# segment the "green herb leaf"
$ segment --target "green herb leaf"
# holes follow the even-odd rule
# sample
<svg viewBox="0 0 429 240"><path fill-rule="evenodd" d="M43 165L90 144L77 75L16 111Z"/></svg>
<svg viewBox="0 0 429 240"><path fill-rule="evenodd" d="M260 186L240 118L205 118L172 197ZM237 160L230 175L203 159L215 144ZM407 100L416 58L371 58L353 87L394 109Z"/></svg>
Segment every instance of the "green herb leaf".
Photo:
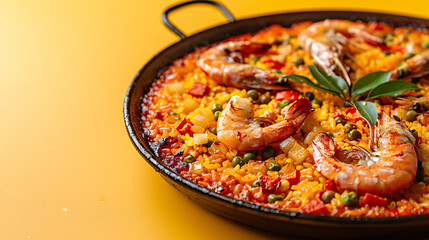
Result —
<svg viewBox="0 0 429 240"><path fill-rule="evenodd" d="M349 93L349 87L346 81L342 78L335 75L326 73L326 72L313 63L313 64L322 75L329 80L335 84L340 90L343 94L343 95L345 98L344 93L350 94Z"/></svg>
<svg viewBox="0 0 429 240"><path fill-rule="evenodd" d="M314 63L313 66L311 66L307 65L307 66L310 71L310 72L312 75L316 80L319 83L324 87L333 91L337 93L337 95L341 95L344 99L345 97L343 90L333 81L329 78L325 77L327 76L326 72L325 72L317 67Z"/></svg>
<svg viewBox="0 0 429 240"><path fill-rule="evenodd" d="M372 127L375 126L378 116L377 108L376 107L374 103L370 102L366 102L362 101L352 100L352 103L356 108L362 117L364 117L370 123Z"/></svg>
<svg viewBox="0 0 429 240"><path fill-rule="evenodd" d="M379 85L370 92L367 98L367 99L371 99L376 98L382 96L397 96L402 93L406 91L413 90L422 90L413 83L399 80L393 80L395 81L390 81Z"/></svg>
<svg viewBox="0 0 429 240"><path fill-rule="evenodd" d="M356 97L365 93L370 90L375 88L379 85L389 81L390 77L391 77L392 71L377 71L379 72L374 72L364 76L358 80L353 84L352 91L352 97Z"/></svg>
<svg viewBox="0 0 429 240"><path fill-rule="evenodd" d="M288 75L284 75L285 78L291 79L299 82L304 83L316 89L330 93L334 95L338 95L338 93L329 89L322 87L316 84L306 77L300 75L290 74Z"/></svg>

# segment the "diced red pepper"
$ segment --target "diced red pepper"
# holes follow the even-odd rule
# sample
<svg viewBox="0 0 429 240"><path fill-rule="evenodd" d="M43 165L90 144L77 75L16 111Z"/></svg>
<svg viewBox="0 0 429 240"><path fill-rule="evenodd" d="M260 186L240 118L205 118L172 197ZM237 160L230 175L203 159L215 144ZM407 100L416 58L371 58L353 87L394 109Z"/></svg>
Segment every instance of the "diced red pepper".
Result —
<svg viewBox="0 0 429 240"><path fill-rule="evenodd" d="M324 185L325 186L325 190L330 190L335 192L339 192L338 191L336 184L333 181L329 180L327 180Z"/></svg>
<svg viewBox="0 0 429 240"><path fill-rule="evenodd" d="M165 111L157 111L155 117L162 120L164 117L166 113Z"/></svg>
<svg viewBox="0 0 429 240"><path fill-rule="evenodd" d="M300 211L301 213L316 214L323 214L328 215L329 213L329 211L323 201L319 199L313 199L301 207Z"/></svg>
<svg viewBox="0 0 429 240"><path fill-rule="evenodd" d="M185 119L178 125L177 129L179 133L183 135L188 134L191 136L193 136L193 132L192 132L191 128L193 125L191 121L186 119Z"/></svg>
<svg viewBox="0 0 429 240"><path fill-rule="evenodd" d="M345 109L345 113L348 114L349 113L353 114L357 112L357 109L354 107L346 107Z"/></svg>
<svg viewBox="0 0 429 240"><path fill-rule="evenodd" d="M276 191L280 186L280 184L279 177L269 176L262 176L260 177L261 183L261 187L263 192L265 193L269 192L270 193Z"/></svg>
<svg viewBox="0 0 429 240"><path fill-rule="evenodd" d="M387 198L382 197L368 193L366 193L362 199L361 203L360 201L360 206L371 206L369 207L378 206L386 206L387 204Z"/></svg>
<svg viewBox="0 0 429 240"><path fill-rule="evenodd" d="M282 91L277 93L275 98L279 101L286 100L291 101L289 102L293 102L297 100L300 94L298 91L294 90L285 90L287 91Z"/></svg>
<svg viewBox="0 0 429 240"><path fill-rule="evenodd" d="M344 119L345 119L345 118L340 109L335 109L335 111L333 112L333 116L334 120L336 117L340 117Z"/></svg>
<svg viewBox="0 0 429 240"><path fill-rule="evenodd" d="M208 85L204 83L196 82L192 85L192 86L188 93L193 96L199 98L200 98L207 94L209 90Z"/></svg>
<svg viewBox="0 0 429 240"><path fill-rule="evenodd" d="M281 179L286 180L289 182L290 186L298 184L300 180L300 171L296 170L295 171L289 174L281 176Z"/></svg>
<svg viewBox="0 0 429 240"><path fill-rule="evenodd" d="M375 30L380 31L378 30L383 30L384 28L384 27L381 23L377 22L371 22L373 23L369 23L369 28Z"/></svg>
<svg viewBox="0 0 429 240"><path fill-rule="evenodd" d="M281 69L284 65L281 63L275 60L270 59L262 62L267 66L268 69Z"/></svg>

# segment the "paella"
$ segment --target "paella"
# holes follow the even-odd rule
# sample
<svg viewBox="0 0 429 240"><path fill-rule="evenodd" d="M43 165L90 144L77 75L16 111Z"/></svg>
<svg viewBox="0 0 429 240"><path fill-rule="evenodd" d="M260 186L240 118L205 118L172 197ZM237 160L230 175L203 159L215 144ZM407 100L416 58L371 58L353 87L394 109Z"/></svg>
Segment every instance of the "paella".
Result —
<svg viewBox="0 0 429 240"><path fill-rule="evenodd" d="M425 214L429 212L429 148L428 144L429 104L429 33L426 29L410 27L393 27L386 23L328 19L320 22L301 22L290 26L272 25L260 31L232 37L212 45L199 48L174 62L160 73L143 99L141 121L145 136L153 151L165 165L186 179L219 194L256 205L292 212L345 217L355 216L376 217L388 217Z"/></svg>

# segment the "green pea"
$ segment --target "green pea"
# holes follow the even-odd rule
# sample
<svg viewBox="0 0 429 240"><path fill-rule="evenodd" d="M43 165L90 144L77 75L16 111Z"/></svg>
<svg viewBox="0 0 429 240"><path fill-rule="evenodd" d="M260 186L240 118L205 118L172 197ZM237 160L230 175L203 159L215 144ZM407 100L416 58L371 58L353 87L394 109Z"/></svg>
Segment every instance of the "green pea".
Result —
<svg viewBox="0 0 429 240"><path fill-rule="evenodd" d="M276 150L271 146L267 146L267 147L261 150L262 157L264 160L268 159L272 157L276 154Z"/></svg>
<svg viewBox="0 0 429 240"><path fill-rule="evenodd" d="M387 44L393 41L393 39L395 35L392 33L388 33L384 35L384 39L386 44Z"/></svg>
<svg viewBox="0 0 429 240"><path fill-rule="evenodd" d="M257 187L261 186L261 180L260 179L257 179L252 183L252 187Z"/></svg>
<svg viewBox="0 0 429 240"><path fill-rule="evenodd" d="M232 166L235 167L238 165L242 166L243 165L244 165L243 159L241 157L237 157L237 156L233 158L232 162Z"/></svg>
<svg viewBox="0 0 429 240"><path fill-rule="evenodd" d="M321 198L324 203L330 203L331 201L335 196L335 192L331 190L329 190L325 191L322 195Z"/></svg>
<svg viewBox="0 0 429 240"><path fill-rule="evenodd" d="M344 126L345 128L344 132L347 133L348 133L352 130L357 128L356 127L354 124L350 123L346 123Z"/></svg>
<svg viewBox="0 0 429 240"><path fill-rule="evenodd" d="M343 118L339 117L336 117L335 120L336 123L339 124L340 124L340 123L344 125L345 124L348 122Z"/></svg>
<svg viewBox="0 0 429 240"><path fill-rule="evenodd" d="M251 150L246 152L251 153L255 156L255 159L258 155L258 150Z"/></svg>
<svg viewBox="0 0 429 240"><path fill-rule="evenodd" d="M347 137L349 141L357 140L362 138L362 136L361 132L356 129L351 130L348 134Z"/></svg>
<svg viewBox="0 0 429 240"><path fill-rule="evenodd" d="M412 135L416 138L418 137L418 132L414 129L412 130L411 131Z"/></svg>
<svg viewBox="0 0 429 240"><path fill-rule="evenodd" d="M191 155L189 155L184 158L184 162L188 163L192 163L196 161L196 159Z"/></svg>
<svg viewBox="0 0 429 240"><path fill-rule="evenodd" d="M285 198L281 195L273 194L269 194L268 197L268 203L274 203L274 202L283 200Z"/></svg>
<svg viewBox="0 0 429 240"><path fill-rule="evenodd" d="M300 66L300 65L304 64L304 59L301 57L297 57L293 59L293 62L296 67Z"/></svg>
<svg viewBox="0 0 429 240"><path fill-rule="evenodd" d="M359 201L357 193L353 191L350 192L342 196L342 203L346 206L357 206Z"/></svg>
<svg viewBox="0 0 429 240"><path fill-rule="evenodd" d="M331 132L327 132L328 135L332 137L334 137L333 133Z"/></svg>
<svg viewBox="0 0 429 240"><path fill-rule="evenodd" d="M218 128L214 127L210 129L210 132L215 135L217 135L217 129Z"/></svg>
<svg viewBox="0 0 429 240"><path fill-rule="evenodd" d="M405 54L403 58L403 60L407 60L413 57L414 55L415 57L415 54L410 52L409 52Z"/></svg>
<svg viewBox="0 0 429 240"><path fill-rule="evenodd" d="M179 115L178 114L174 112L170 112L169 115L175 116Z"/></svg>
<svg viewBox="0 0 429 240"><path fill-rule="evenodd" d="M258 91L257 91L253 89L249 90L247 92L247 97L253 98L251 99L255 101L259 99L259 95Z"/></svg>
<svg viewBox="0 0 429 240"><path fill-rule="evenodd" d="M269 164L268 169L268 170L273 171L279 171L281 169L281 165L280 164L276 162L273 162Z"/></svg>
<svg viewBox="0 0 429 240"><path fill-rule="evenodd" d="M266 96L265 94L261 96L260 103L263 104L267 104L271 101L271 97L270 96Z"/></svg>
<svg viewBox="0 0 429 240"><path fill-rule="evenodd" d="M423 180L423 182L427 185L429 185L429 177L424 177Z"/></svg>
<svg viewBox="0 0 429 240"><path fill-rule="evenodd" d="M280 108L283 108L290 104L290 101L286 100L283 100L280 104Z"/></svg>
<svg viewBox="0 0 429 240"><path fill-rule="evenodd" d="M409 112L408 110L405 116L405 120L408 121L415 121L418 113L417 112L413 110L409 110Z"/></svg>
<svg viewBox="0 0 429 240"><path fill-rule="evenodd" d="M244 153L243 160L246 164L247 163L251 160L255 160L256 158L254 154L249 152L245 154Z"/></svg>
<svg viewBox="0 0 429 240"><path fill-rule="evenodd" d="M215 120L217 121L221 113L221 111L216 111L214 114Z"/></svg>
<svg viewBox="0 0 429 240"><path fill-rule="evenodd" d="M423 112L423 108L424 108L422 103L417 101L413 103L412 108L414 111L419 112Z"/></svg>
<svg viewBox="0 0 429 240"><path fill-rule="evenodd" d="M208 142L204 145L208 148L211 147L213 145L214 141L212 140L208 140Z"/></svg>
<svg viewBox="0 0 429 240"><path fill-rule="evenodd" d="M313 92L307 92L304 94L304 97L310 98L309 99L311 102L314 98L315 97Z"/></svg>
<svg viewBox="0 0 429 240"><path fill-rule="evenodd" d="M214 104L211 109L213 113L217 112L218 111L222 111L223 110L222 105L218 104Z"/></svg>
<svg viewBox="0 0 429 240"><path fill-rule="evenodd" d="M423 48L429 48L429 42L423 42L422 45Z"/></svg>
<svg viewBox="0 0 429 240"><path fill-rule="evenodd" d="M322 101L321 101L317 99L313 99L311 102L312 104L316 104L320 106L322 106Z"/></svg>
<svg viewBox="0 0 429 240"><path fill-rule="evenodd" d="M262 57L254 55L251 57L251 61L256 62Z"/></svg>

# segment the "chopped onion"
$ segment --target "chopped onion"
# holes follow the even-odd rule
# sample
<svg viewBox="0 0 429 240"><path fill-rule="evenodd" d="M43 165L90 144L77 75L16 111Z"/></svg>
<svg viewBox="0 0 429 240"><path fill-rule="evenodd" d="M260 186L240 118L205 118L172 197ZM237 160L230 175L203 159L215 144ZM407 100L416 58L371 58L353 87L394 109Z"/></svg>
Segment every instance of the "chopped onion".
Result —
<svg viewBox="0 0 429 240"><path fill-rule="evenodd" d="M194 144L199 144L197 145L206 144L208 141L208 135L205 133L200 133L198 134L194 134L193 136L194 140Z"/></svg>
<svg viewBox="0 0 429 240"><path fill-rule="evenodd" d="M171 92L185 93L186 91L184 87L182 82L178 82L176 83L170 83L167 85L167 89Z"/></svg>

